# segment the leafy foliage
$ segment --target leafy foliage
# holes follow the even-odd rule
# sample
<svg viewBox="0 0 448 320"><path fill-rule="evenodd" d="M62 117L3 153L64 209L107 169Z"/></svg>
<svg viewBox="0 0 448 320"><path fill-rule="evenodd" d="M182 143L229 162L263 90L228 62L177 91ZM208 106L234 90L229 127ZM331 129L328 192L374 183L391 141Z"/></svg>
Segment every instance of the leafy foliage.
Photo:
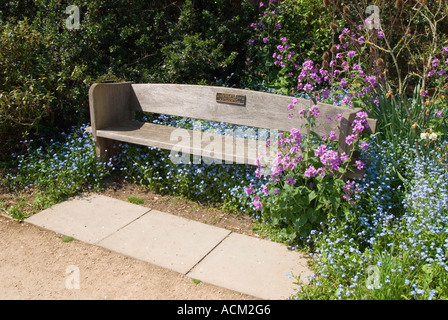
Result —
<svg viewBox="0 0 448 320"><path fill-rule="evenodd" d="M38 0L25 2L9 1L0 5L0 81L5 84L0 89L0 133L3 144L0 148L1 157L5 160L14 152L23 152L27 146L18 142L42 136L52 137L58 132L87 122L89 118L88 91L91 83L106 81L163 82L178 82L210 84L222 79L237 83L244 59L245 52L240 50L249 30L241 32L241 25L247 25L254 7L247 1L218 0L214 2L182 1L94 1L81 0L72 2L80 9L80 28L69 30L65 25L68 16L65 12L66 4L56 0ZM227 80L232 72L235 77Z"/></svg>
<svg viewBox="0 0 448 320"><path fill-rule="evenodd" d="M41 34L32 29L26 22L22 21L16 25L8 24L0 29L0 76L3 84L0 93L0 138L2 142L1 151L9 153L29 135L30 131L38 126L40 120L48 115L50 111L50 103L56 98L47 87L49 82L42 65L35 65L37 61L45 58L37 54L44 47Z"/></svg>
<svg viewBox="0 0 448 320"><path fill-rule="evenodd" d="M273 1L259 2L259 15L250 25L253 31L253 35L246 45L249 47L246 65L246 76L243 80L247 86L256 89L275 90L288 95L292 93L296 85L295 79L298 75L298 66L307 59L319 60L331 40L331 31L328 26L331 20L330 14L324 10L321 0L287 0L283 1Z"/></svg>
<svg viewBox="0 0 448 320"><path fill-rule="evenodd" d="M347 137L346 142L353 147L349 154L338 154L337 149L338 143L336 134L332 131L328 137L321 137L311 132L319 115L319 108L315 105L310 108L300 110L299 114L307 120L305 129L308 129L308 134L302 135L298 129L294 128L284 136L280 133L278 141L270 141L271 146L278 145L269 168L265 169L260 165L262 161L258 160L257 176L261 178L262 174L269 174L269 180L253 198L253 205L262 212L261 215L264 220L281 229L289 241L293 242L309 235L310 231L335 218L348 217L350 208L355 204L354 196L359 190L354 187L355 182L346 179L346 174L353 170L351 160L354 152L359 148L367 149L367 142L361 142L361 134L365 127L367 114L363 112L358 112L352 126L354 134ZM361 169L365 166L362 161L356 160L357 169ZM248 188L245 193L254 194L255 190ZM340 121L341 113L337 119L331 121Z"/></svg>

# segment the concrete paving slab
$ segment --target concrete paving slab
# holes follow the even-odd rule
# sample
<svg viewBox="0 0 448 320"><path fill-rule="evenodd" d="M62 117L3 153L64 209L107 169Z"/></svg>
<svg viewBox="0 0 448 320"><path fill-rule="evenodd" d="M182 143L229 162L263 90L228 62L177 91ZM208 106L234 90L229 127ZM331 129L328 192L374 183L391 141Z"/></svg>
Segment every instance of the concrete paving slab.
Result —
<svg viewBox="0 0 448 320"><path fill-rule="evenodd" d="M311 275L312 271L307 266L307 261L302 253L289 250L285 245L240 234L232 233L187 274L187 276L230 289L255 296L263 299L274 300L286 299L297 290L297 286L292 284L296 279L289 278L287 274L291 272L295 275L301 274L301 280L306 280L304 275Z"/></svg>
<svg viewBox="0 0 448 320"><path fill-rule="evenodd" d="M30 217L26 221L30 223L77 239L88 243L95 244L102 239L117 231L149 211L151 209L112 198L99 195L91 195L89 196L78 196L64 202L57 204Z"/></svg>
<svg viewBox="0 0 448 320"><path fill-rule="evenodd" d="M228 230L208 225L119 200L99 195L76 197L45 210L30 217L25 221L64 235L68 235L85 242L101 246L117 252L179 272L193 278L264 299L286 299L298 288L292 284L295 280L288 277L287 273L301 274L302 280L313 272L307 266L307 260L302 253L288 250L284 245L235 233Z"/></svg>
<svg viewBox="0 0 448 320"><path fill-rule="evenodd" d="M129 225L99 242L98 245L129 256L185 274L192 268L205 256L224 239L230 234L230 231L155 210L154 209Z"/></svg>

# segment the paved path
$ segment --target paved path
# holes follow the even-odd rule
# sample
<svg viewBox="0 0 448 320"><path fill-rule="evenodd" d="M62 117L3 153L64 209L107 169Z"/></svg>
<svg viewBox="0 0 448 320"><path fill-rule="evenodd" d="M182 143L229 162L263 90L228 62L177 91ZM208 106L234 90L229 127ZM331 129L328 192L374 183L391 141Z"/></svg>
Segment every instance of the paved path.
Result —
<svg viewBox="0 0 448 320"><path fill-rule="evenodd" d="M228 230L205 224L101 195L77 197L49 208L26 219L27 222L122 254L179 272L192 278L264 299L287 299L297 288L288 274L301 274L302 278L313 273L307 266L305 257L302 253L290 250L284 245L232 232Z"/></svg>

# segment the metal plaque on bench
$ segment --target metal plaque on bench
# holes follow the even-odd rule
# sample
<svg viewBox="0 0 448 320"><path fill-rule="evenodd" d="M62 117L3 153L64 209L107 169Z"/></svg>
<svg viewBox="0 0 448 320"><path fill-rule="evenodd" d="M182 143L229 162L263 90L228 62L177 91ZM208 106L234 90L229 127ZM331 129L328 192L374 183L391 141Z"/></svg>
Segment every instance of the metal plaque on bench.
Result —
<svg viewBox="0 0 448 320"><path fill-rule="evenodd" d="M224 103L236 105L241 106L245 106L246 104L246 97L245 95L241 95L225 93L216 93L216 101L219 103Z"/></svg>

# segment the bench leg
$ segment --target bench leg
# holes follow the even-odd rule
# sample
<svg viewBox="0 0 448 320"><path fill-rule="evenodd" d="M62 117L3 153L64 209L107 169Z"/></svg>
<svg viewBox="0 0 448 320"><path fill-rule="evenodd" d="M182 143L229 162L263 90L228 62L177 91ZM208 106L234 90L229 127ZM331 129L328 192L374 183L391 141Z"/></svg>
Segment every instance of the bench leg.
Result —
<svg viewBox="0 0 448 320"><path fill-rule="evenodd" d="M100 161L105 162L109 162L114 156L118 154L119 149L118 144L118 142L114 140L97 137L95 142L97 159Z"/></svg>

